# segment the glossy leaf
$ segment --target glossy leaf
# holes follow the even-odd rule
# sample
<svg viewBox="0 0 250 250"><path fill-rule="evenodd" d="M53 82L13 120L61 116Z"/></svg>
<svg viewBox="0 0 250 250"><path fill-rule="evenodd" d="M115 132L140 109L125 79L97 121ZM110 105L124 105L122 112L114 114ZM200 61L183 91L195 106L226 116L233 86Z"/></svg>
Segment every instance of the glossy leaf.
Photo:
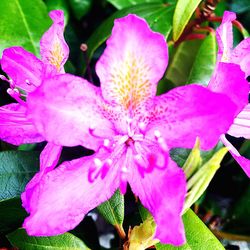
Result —
<svg viewBox="0 0 250 250"><path fill-rule="evenodd" d="M46 6L42 0L17 0L13 1L5 0L0 0L0 7L1 10L0 15L0 56L5 48L16 45L21 46L38 56L39 56L39 42L42 35L48 28L51 23L50 19L47 12Z"/></svg>
<svg viewBox="0 0 250 250"><path fill-rule="evenodd" d="M50 237L31 237L27 235L24 229L19 229L9 234L8 233L7 237L13 246L17 247L21 250L44 250L42 249L51 250L57 249L60 250L69 250L67 249L76 250L86 250L88 249L84 243L79 239L75 236L69 233L64 233L66 234Z"/></svg>
<svg viewBox="0 0 250 250"><path fill-rule="evenodd" d="M134 5L145 3L162 3L165 1L161 0L108 0L106 1L110 3L119 10L123 9L124 8L130 7Z"/></svg>
<svg viewBox="0 0 250 250"><path fill-rule="evenodd" d="M207 86L211 77L216 63L217 49L216 39L215 34L210 33L212 34L208 35L202 43L198 51L191 69L191 71L188 78L187 83L196 83L201 84Z"/></svg>
<svg viewBox="0 0 250 250"><path fill-rule="evenodd" d="M88 13L91 7L93 1L91 0L69 0L69 3L73 11L75 17L79 20Z"/></svg>
<svg viewBox="0 0 250 250"><path fill-rule="evenodd" d="M88 40L87 43L88 48L87 53L89 61L92 58L93 54L100 45L104 43L106 39L110 36L114 21L114 19L119 18L125 16L130 13L134 13L141 17L146 19L150 26L153 30L162 33L167 39L172 29L172 20L174 8L174 5L168 5L147 3L147 4L136 5L136 6L120 10L111 16L105 21L96 29Z"/></svg>
<svg viewBox="0 0 250 250"><path fill-rule="evenodd" d="M0 153L0 191L1 189L0 196L0 200L12 198L20 195L23 191L27 183L39 169L39 152L12 151L5 151Z"/></svg>
<svg viewBox="0 0 250 250"><path fill-rule="evenodd" d="M27 215L25 211L22 207L20 198L12 198L14 199L9 199L0 201L0 233L4 233L15 229L21 226L24 219Z"/></svg>
<svg viewBox="0 0 250 250"><path fill-rule="evenodd" d="M115 226L118 225L122 225L124 218L124 197L120 192L118 189L111 198L107 201L103 203L97 208L100 214L104 217L106 221Z"/></svg>
<svg viewBox="0 0 250 250"><path fill-rule="evenodd" d="M187 41L183 42L174 50L173 55L169 63L165 77L166 78L177 86L184 85L187 81L189 77L190 71L192 68L197 53L199 49L202 42L201 40L194 40L190 41Z"/></svg>
<svg viewBox="0 0 250 250"><path fill-rule="evenodd" d="M184 0L178 0L176 6L173 18L173 40L176 41L178 40L185 28L195 10L198 6L201 1L202 0L188 0L190 1Z"/></svg>
<svg viewBox="0 0 250 250"><path fill-rule="evenodd" d="M180 247L175 247L171 245L166 245L160 244L160 243L156 245L156 249L159 250L212 250L210 249L217 250L224 250L224 248L219 241L206 226L190 208L183 216L183 223L184 223L187 242L186 244Z"/></svg>

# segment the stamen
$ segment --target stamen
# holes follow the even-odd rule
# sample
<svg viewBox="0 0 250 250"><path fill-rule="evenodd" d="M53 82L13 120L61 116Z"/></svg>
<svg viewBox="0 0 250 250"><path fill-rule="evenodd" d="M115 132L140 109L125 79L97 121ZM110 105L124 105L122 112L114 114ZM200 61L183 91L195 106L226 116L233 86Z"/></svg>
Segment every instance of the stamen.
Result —
<svg viewBox="0 0 250 250"><path fill-rule="evenodd" d="M144 122L140 122L138 125L140 132L140 133L144 134L146 130L146 124Z"/></svg>
<svg viewBox="0 0 250 250"><path fill-rule="evenodd" d="M169 149L165 140L162 136L160 131L159 130L155 130L154 132L155 138L158 143L160 147L163 151L164 152L168 152L169 150Z"/></svg>
<svg viewBox="0 0 250 250"><path fill-rule="evenodd" d="M18 91L20 90L13 88L15 89L8 88L7 91L7 93L19 103L22 104L26 104L25 101L24 101L20 98L21 96L20 92Z"/></svg>
<svg viewBox="0 0 250 250"><path fill-rule="evenodd" d="M126 120L128 127L128 135L129 137L133 137L134 133L134 131L132 131L131 127L133 119L129 117L128 116Z"/></svg>

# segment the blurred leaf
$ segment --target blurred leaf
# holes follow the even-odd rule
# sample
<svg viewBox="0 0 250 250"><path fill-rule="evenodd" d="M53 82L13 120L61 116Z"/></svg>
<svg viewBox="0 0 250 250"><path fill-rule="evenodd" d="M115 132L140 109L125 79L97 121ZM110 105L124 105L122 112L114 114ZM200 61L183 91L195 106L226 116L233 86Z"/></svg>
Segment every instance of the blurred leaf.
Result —
<svg viewBox="0 0 250 250"><path fill-rule="evenodd" d="M183 85L186 84L188 78L194 62L198 51L202 42L201 40L194 40L190 41L185 41L180 44L175 50L172 58L167 69L167 71L165 77L177 86Z"/></svg>
<svg viewBox="0 0 250 250"><path fill-rule="evenodd" d="M195 10L198 6L201 1L202 0L189 0L191 1L183 0L178 0L176 6L173 18L173 40L176 41L178 40L185 28Z"/></svg>
<svg viewBox="0 0 250 250"><path fill-rule="evenodd" d="M129 248L127 249L139 249L146 249L149 247L154 245L160 241L155 239L154 240L155 228L156 226L152 217L149 217L138 226L135 226L131 231L129 234L129 237L128 242L124 243L127 244Z"/></svg>
<svg viewBox="0 0 250 250"><path fill-rule="evenodd" d="M33 150L36 146L38 144L20 144L22 145L18 146L18 150L23 151L29 151Z"/></svg>
<svg viewBox="0 0 250 250"><path fill-rule="evenodd" d="M78 225L72 230L69 232L71 233L80 239L91 249L95 250L99 250L100 248L100 246L98 236L97 226L95 222L92 217L93 216L88 215L84 217L84 218L79 225Z"/></svg>
<svg viewBox="0 0 250 250"><path fill-rule="evenodd" d="M5 48L12 46L21 46L38 56L39 56L39 42L42 35L48 28L51 22L48 16L46 6L42 0L17 0L13 1L5 0L0 0L0 7L1 11L0 14L0 56Z"/></svg>
<svg viewBox="0 0 250 250"><path fill-rule="evenodd" d="M232 209L226 224L224 226L223 230L233 233L248 235L250 234L249 222L250 214L250 187L248 186L247 190L246 190L235 204Z"/></svg>
<svg viewBox="0 0 250 250"><path fill-rule="evenodd" d="M210 249L217 250L224 250L224 248L219 241L206 226L190 208L183 216L183 221L185 229L186 236L187 242L186 244L180 247L175 247L171 245L166 245L160 244L160 243L156 245L156 249L159 250L212 250Z"/></svg>
<svg viewBox="0 0 250 250"><path fill-rule="evenodd" d="M67 250L71 249L72 250L86 250L88 249L84 243L79 239L73 235L69 233L64 233L66 234L56 236L48 237L34 237L28 236L24 229L19 229L9 234L8 233L7 237L13 246L17 247L21 250L37 250L50 249Z"/></svg>
<svg viewBox="0 0 250 250"><path fill-rule="evenodd" d="M11 198L13 199L9 199L0 201L0 219L1 217L0 224L0 232L3 233L13 230L19 227L22 223L27 214L23 208L22 207L20 198Z"/></svg>
<svg viewBox="0 0 250 250"><path fill-rule="evenodd" d="M207 86L212 75L216 62L217 51L216 40L215 34L210 33L204 40L201 45L198 51L191 69L191 71L188 78L187 83L198 83Z"/></svg>
<svg viewBox="0 0 250 250"><path fill-rule="evenodd" d="M114 23L114 19L119 18L125 16L130 13L136 14L141 17L146 19L148 23L153 30L161 33L167 38L170 33L172 29L172 18L173 14L174 6L168 6L161 4L154 4L147 3L139 5L118 11L101 24L93 33L87 42L88 49L87 52L89 61L92 58L93 54L98 47L110 36L112 28Z"/></svg>
<svg viewBox="0 0 250 250"><path fill-rule="evenodd" d="M115 226L117 225L121 225L123 224L124 216L124 197L120 192L120 190L117 190L111 198L107 201L103 203L99 206L97 208L100 214L104 217L106 221Z"/></svg>
<svg viewBox="0 0 250 250"><path fill-rule="evenodd" d="M5 151L0 153L0 191L1 189L0 196L0 200L5 199L12 198L20 195L23 191L27 183L38 170L39 168L39 152L12 151Z"/></svg>
<svg viewBox="0 0 250 250"><path fill-rule="evenodd" d="M65 24L67 24L69 19L69 7L67 1L68 0L45 0L45 2L47 6L48 11L55 10L63 10L64 14L65 22Z"/></svg>
<svg viewBox="0 0 250 250"><path fill-rule="evenodd" d="M231 10L238 13L239 14L250 10L250 1L248 0L239 0L241 1L235 0L237 1L232 1L231 8Z"/></svg>
<svg viewBox="0 0 250 250"><path fill-rule="evenodd" d="M69 0L69 3L73 11L75 17L79 20L88 13L91 7L93 1L91 0Z"/></svg>
<svg viewBox="0 0 250 250"><path fill-rule="evenodd" d="M119 10L123 9L124 8L130 7L134 5L145 3L162 3L165 1L161 0L108 0L106 1L110 3Z"/></svg>

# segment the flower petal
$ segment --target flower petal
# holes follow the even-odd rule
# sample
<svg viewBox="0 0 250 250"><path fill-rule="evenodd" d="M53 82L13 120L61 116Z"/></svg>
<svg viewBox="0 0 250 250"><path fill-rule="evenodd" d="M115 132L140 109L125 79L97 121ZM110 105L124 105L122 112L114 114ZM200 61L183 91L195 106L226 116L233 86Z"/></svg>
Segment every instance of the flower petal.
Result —
<svg viewBox="0 0 250 250"><path fill-rule="evenodd" d="M22 200L22 204L26 211L30 212L30 207L31 205L29 201L34 189L36 185L39 185L39 183L42 177L48 172L54 169L58 162L61 153L62 147L56 145L52 143L47 143L40 156L40 171L34 176L30 182L26 185L25 192L23 192L21 196Z"/></svg>
<svg viewBox="0 0 250 250"><path fill-rule="evenodd" d="M38 132L32 123L26 116L26 107L16 103L12 103L14 104L11 104L0 107L0 139L7 142L12 144L17 145L28 143L40 142L44 140L44 139Z"/></svg>
<svg viewBox="0 0 250 250"><path fill-rule="evenodd" d="M237 109L235 115L237 115L244 107L248 102L249 86L249 84L245 78L245 76L239 65L234 64L230 63L219 63L217 66L216 70L209 83L208 88L213 91L227 95L228 95L237 106Z"/></svg>
<svg viewBox="0 0 250 250"><path fill-rule="evenodd" d="M236 14L233 12L225 11L223 17L223 19L221 25L217 28L216 33L216 35L218 43L218 61L229 62L231 61L231 52L233 48L233 38L232 21L236 19Z"/></svg>
<svg viewBox="0 0 250 250"><path fill-rule="evenodd" d="M29 200L30 208L30 216L26 218L23 226L27 231L29 235L42 236L50 236L60 234L72 229L78 224L89 211L97 206L111 197L119 185L119 178L117 178L117 171L113 170L108 172L104 178L99 177L92 183L88 181L88 174L91 167L93 166L95 157L101 159L107 157L107 155L93 155L88 157L84 157L76 160L64 163L54 170L49 172L41 178L38 184L34 188Z"/></svg>
<svg viewBox="0 0 250 250"><path fill-rule="evenodd" d="M234 122L227 133L235 137L243 137L247 139L250 139L250 104L248 104L238 115L234 120Z"/></svg>
<svg viewBox="0 0 250 250"><path fill-rule="evenodd" d="M47 32L45 32L41 39L40 43L40 47L42 59L42 61L46 64L54 65L56 68L58 72L64 72L64 71L63 67L68 58L69 53L69 49L67 43L65 42L63 34L64 30L64 15L62 10L55 10L50 12L49 16L53 20L53 24L52 25Z"/></svg>
<svg viewBox="0 0 250 250"><path fill-rule="evenodd" d="M181 215L186 193L186 186L185 175L181 168L178 167L175 162L173 162L169 156L165 156L168 158L166 162L166 167L162 170L156 167L154 167L153 171L145 174L143 179L137 167L130 170L129 182L133 192L139 197L143 205L150 211L154 218L157 225L155 238L159 239L163 243L178 246L185 243L185 235Z"/></svg>
<svg viewBox="0 0 250 250"><path fill-rule="evenodd" d="M12 47L4 50L1 61L1 66L4 72L6 72L13 82L13 85L27 92L31 92L38 86L39 86L42 80L42 75L43 63L31 53L25 50L21 47Z"/></svg>
<svg viewBox="0 0 250 250"><path fill-rule="evenodd" d="M199 137L201 142L201 148L207 150L215 146L219 139L220 135L226 133L233 121L237 106L225 95L212 92L206 88L198 85L189 85L187 86L179 87L172 90L165 94L158 96L154 99L155 106L150 113L151 117L148 127L147 135L151 137L155 137L155 131L159 131L169 147L183 147L192 148L197 137Z"/></svg>
<svg viewBox="0 0 250 250"><path fill-rule="evenodd" d="M246 38L248 39L245 39L233 50L232 55L232 62L240 65L241 69L245 72L246 76L249 76L250 74L250 38Z"/></svg>
<svg viewBox="0 0 250 250"><path fill-rule="evenodd" d="M107 101L122 105L127 110L135 111L139 105L155 95L156 91L156 85L163 75L167 66L168 58L168 49L163 35L151 31L148 25L144 19L140 18L130 13L128 16L115 20L114 26L111 37L107 41L107 47L97 63L96 68L97 74L100 78L103 96Z"/></svg>
<svg viewBox="0 0 250 250"><path fill-rule="evenodd" d="M228 149L231 154L236 161L242 168L243 170L250 179L250 160L240 155L240 154L234 146L226 139L225 135L221 136L222 143L228 148Z"/></svg>
<svg viewBox="0 0 250 250"><path fill-rule="evenodd" d="M102 101L100 94L100 89L89 83L85 79L68 74L61 74L44 80L43 84L27 97L28 114L40 133L49 141L58 145L69 146L83 145L88 148L96 150L103 141L102 137L106 138L111 137L114 133L112 123L105 118L101 112L105 112L98 106Z"/></svg>

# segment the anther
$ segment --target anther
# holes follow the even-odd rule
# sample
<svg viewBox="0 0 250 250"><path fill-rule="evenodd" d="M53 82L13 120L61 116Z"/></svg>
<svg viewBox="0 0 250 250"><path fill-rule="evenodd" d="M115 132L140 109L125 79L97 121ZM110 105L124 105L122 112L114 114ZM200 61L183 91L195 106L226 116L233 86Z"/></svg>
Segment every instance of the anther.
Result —
<svg viewBox="0 0 250 250"><path fill-rule="evenodd" d="M25 82L27 85L31 85L30 81L27 79L26 78Z"/></svg>

